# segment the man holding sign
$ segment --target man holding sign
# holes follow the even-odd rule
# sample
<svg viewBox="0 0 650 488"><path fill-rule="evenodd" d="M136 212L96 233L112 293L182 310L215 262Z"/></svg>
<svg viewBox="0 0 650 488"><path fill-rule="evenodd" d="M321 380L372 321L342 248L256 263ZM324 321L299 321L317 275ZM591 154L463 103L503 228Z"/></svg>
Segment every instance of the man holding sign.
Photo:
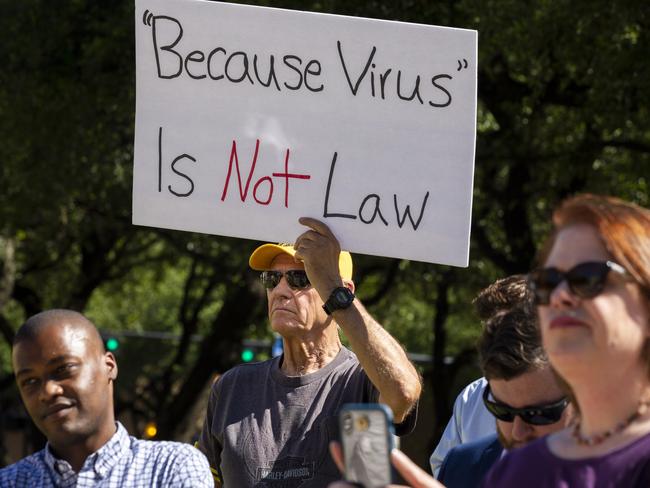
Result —
<svg viewBox="0 0 650 488"><path fill-rule="evenodd" d="M336 437L337 414L342 404L353 402L380 402L392 407L398 435L407 433L414 427L421 386L417 372L396 340L374 320L355 296L350 253L341 251L337 239L326 225L312 218L301 218L300 223L310 228L298 237L294 245L265 244L255 250L249 260L251 268L262 271L261 279L267 290L269 320L273 330L283 337L284 355L265 362L240 365L225 373L213 386L199 447L207 456L218 484L233 487L255 486L320 487L338 478L338 470L328 454L328 443ZM342 346L338 331L339 327L347 337L354 352Z"/></svg>

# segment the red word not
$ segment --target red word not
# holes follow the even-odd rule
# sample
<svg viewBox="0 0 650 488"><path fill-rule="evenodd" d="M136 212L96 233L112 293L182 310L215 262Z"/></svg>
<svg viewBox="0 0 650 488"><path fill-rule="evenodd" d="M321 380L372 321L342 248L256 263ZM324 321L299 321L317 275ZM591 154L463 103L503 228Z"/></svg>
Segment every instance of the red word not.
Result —
<svg viewBox="0 0 650 488"><path fill-rule="evenodd" d="M239 195L242 202L246 201L258 158L259 152L260 140L257 139L251 165L245 184L242 183L242 178L240 168L236 141L233 140L230 156L228 170L221 197L221 201L225 201L227 194L233 167L233 161L236 170L239 189ZM271 176L266 175L258 179L253 186L252 194L255 202L261 205L267 205L272 201L274 186ZM289 194L289 179L310 179L311 175L303 174L289 173L288 167L290 151L288 147L285 154L284 169L284 173L272 173L272 177L284 178L285 183L284 206L288 208ZM266 186L265 190L262 185ZM266 190L266 194L262 193Z"/></svg>

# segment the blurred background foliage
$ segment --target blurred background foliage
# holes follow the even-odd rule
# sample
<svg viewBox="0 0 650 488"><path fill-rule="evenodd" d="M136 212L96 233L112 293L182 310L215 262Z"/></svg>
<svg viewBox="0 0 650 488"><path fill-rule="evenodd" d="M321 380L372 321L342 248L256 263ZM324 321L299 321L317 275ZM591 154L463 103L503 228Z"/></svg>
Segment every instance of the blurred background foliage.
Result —
<svg viewBox="0 0 650 488"><path fill-rule="evenodd" d="M134 5L132 1L72 0L54 5L43 0L0 1L0 335L0 429L30 428L19 405L11 373L9 343L23 319L45 308L72 308L86 313L105 333L130 332L120 337L118 408L140 435L147 421L157 421L159 438L188 439L197 427L197 409L213 376L239 363L243 339L272 339L266 325L264 295L246 261L256 242L131 226L131 186L135 96L134 69ZM649 11L646 2L633 0L512 0L286 1L247 2L285 8L475 29L479 31L478 127L470 265L467 269L357 255L355 276L360 296L374 314L411 352L429 355L432 360L421 363L428 399L421 405L420 418L425 425L411 450L423 465L450 414L450 405L460 386L476 374L473 346L480 329L470 303L476 292L500 276L530 270L537 246L547 231L550 211L563 197L579 192L608 193L649 206L650 150L650 66ZM160 339L137 336L149 330L168 334ZM43 442L34 431L25 453ZM7 448L0 443L0 466Z"/></svg>

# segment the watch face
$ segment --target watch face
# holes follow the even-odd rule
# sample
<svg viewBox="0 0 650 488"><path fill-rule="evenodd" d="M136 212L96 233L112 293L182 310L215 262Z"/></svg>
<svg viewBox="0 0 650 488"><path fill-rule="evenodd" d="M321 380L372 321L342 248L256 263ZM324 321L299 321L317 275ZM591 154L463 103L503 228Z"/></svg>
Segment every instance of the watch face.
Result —
<svg viewBox="0 0 650 488"><path fill-rule="evenodd" d="M323 307L328 314L331 314L333 311L346 308L351 305L355 297L353 293L348 289L343 287L339 287L332 291L330 297L327 301L323 306Z"/></svg>
<svg viewBox="0 0 650 488"><path fill-rule="evenodd" d="M339 289L336 293L336 300L343 303L347 302L349 299L349 295L343 290Z"/></svg>

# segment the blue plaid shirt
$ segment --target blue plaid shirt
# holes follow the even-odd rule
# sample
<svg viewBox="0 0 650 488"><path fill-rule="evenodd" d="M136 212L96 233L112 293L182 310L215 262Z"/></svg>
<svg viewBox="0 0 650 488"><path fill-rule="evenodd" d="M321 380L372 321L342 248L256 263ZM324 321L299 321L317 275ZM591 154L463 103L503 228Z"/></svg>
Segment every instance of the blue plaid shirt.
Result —
<svg viewBox="0 0 650 488"><path fill-rule="evenodd" d="M188 444L172 442L159 442L139 440L128 435L126 430L118 421L117 431L107 443L86 459L80 471L76 474L68 462L57 458L52 453L48 444L44 449L5 468L0 470L0 487L4 488L15 487L38 488L61 487L99 487L106 488L139 487L147 488L154 487L213 487L213 480L207 460L199 450Z"/></svg>

